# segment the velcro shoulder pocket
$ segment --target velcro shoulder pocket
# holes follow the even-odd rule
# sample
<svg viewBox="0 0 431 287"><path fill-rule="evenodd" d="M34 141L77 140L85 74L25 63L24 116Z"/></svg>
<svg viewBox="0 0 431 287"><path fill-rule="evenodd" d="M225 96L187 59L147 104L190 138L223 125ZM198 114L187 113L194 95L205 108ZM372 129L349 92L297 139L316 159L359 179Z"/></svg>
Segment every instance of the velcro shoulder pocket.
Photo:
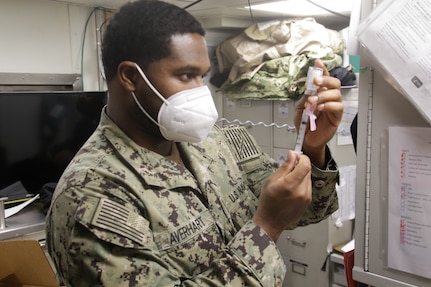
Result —
<svg viewBox="0 0 431 287"><path fill-rule="evenodd" d="M254 138L248 132L245 127L236 125L224 127L223 126L222 131L227 141L229 147L238 165L247 173L256 169L259 167L260 159L262 153L261 149Z"/></svg>
<svg viewBox="0 0 431 287"><path fill-rule="evenodd" d="M100 198L86 197L81 203L75 215L77 221L88 228L92 233L100 239L123 247L135 248L153 245L152 234L147 220L136 212L128 208L124 205L107 198Z"/></svg>

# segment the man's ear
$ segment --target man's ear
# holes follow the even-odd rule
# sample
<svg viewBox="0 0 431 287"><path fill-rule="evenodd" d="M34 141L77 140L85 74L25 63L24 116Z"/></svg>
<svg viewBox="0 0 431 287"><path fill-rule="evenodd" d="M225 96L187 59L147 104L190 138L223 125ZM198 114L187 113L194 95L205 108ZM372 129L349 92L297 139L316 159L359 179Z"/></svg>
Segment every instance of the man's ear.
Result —
<svg viewBox="0 0 431 287"><path fill-rule="evenodd" d="M118 65L117 72L120 84L126 90L132 92L130 91L135 91L135 84L137 79L137 75L138 71L137 71L135 63L130 61L123 61Z"/></svg>

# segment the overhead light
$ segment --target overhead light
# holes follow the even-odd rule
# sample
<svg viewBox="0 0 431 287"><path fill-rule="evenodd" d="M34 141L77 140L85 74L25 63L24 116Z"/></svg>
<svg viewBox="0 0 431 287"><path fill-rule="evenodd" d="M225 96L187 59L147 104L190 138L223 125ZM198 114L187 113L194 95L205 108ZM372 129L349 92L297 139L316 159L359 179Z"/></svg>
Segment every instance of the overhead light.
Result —
<svg viewBox="0 0 431 287"><path fill-rule="evenodd" d="M309 16L322 15L334 13L340 13L340 14L351 11L354 0L287 0L282 1L272 2L269 3L246 6L245 8L254 10L278 13L299 16Z"/></svg>

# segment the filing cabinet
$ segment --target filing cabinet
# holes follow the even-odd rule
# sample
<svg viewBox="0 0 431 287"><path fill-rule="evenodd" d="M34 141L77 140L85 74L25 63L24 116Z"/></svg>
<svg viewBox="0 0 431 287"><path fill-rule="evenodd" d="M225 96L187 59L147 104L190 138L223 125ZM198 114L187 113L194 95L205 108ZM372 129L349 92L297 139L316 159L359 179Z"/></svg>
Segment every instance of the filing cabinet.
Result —
<svg viewBox="0 0 431 287"><path fill-rule="evenodd" d="M263 151L271 155L272 138L271 133L271 129L265 126L264 124L268 124L272 122L272 101L256 100L252 100L232 101L225 97L223 97L223 116L226 120L223 124L231 123L236 124L243 123L243 124L253 136Z"/></svg>
<svg viewBox="0 0 431 287"><path fill-rule="evenodd" d="M295 101L289 101L246 100L240 101L232 101L223 96L223 109L222 107L224 122L221 124L241 124L246 127L256 140L262 150L271 156L274 156L273 148L280 148L293 149L296 141L296 132L293 119L295 110Z"/></svg>
<svg viewBox="0 0 431 287"><path fill-rule="evenodd" d="M294 120L295 106L296 102L292 101L273 101L273 121L277 126L272 127L273 133L273 148L277 148L294 149L296 141L296 136L297 134L295 129Z"/></svg>
<svg viewBox="0 0 431 287"><path fill-rule="evenodd" d="M316 286L316 282L319 282L319 287L329 287L332 276L329 256L333 246L336 246L350 240L352 235L352 225L350 221L346 222L340 227L335 227L335 221L331 216L319 223L284 231L278 240L277 244L286 264L287 271L283 287L306 286Z"/></svg>

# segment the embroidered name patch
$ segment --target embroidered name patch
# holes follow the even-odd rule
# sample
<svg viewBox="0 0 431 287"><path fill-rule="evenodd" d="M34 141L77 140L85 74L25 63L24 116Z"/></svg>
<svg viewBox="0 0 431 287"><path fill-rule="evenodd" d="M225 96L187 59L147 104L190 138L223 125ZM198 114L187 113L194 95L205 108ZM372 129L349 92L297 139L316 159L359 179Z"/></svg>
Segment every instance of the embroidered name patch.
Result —
<svg viewBox="0 0 431 287"><path fill-rule="evenodd" d="M201 233L209 227L214 224L214 223L210 214L209 211L205 211L198 216L177 227L173 229L170 227L168 231L157 233L156 231L154 235L156 243L161 250L166 250L176 246L180 245Z"/></svg>

